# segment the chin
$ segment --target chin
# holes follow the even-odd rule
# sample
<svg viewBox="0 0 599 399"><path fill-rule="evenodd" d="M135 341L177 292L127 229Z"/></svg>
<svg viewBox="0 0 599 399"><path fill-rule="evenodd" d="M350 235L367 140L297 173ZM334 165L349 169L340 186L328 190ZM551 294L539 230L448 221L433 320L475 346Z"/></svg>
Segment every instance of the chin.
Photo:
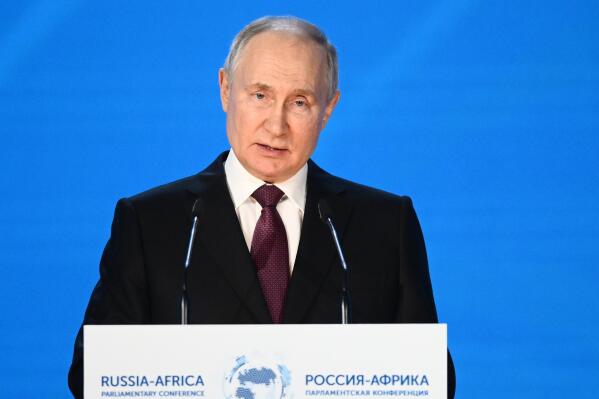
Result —
<svg viewBox="0 0 599 399"><path fill-rule="evenodd" d="M258 166L259 167L254 168L255 176L265 181L272 182L278 182L283 181L290 177L286 168L282 168L274 165L267 165L263 164Z"/></svg>
<svg viewBox="0 0 599 399"><path fill-rule="evenodd" d="M259 173L258 177L263 180L270 183L275 183L283 181L288 179L291 176L287 176L287 174L282 171L278 170L263 170L258 172Z"/></svg>
<svg viewBox="0 0 599 399"><path fill-rule="evenodd" d="M286 178L282 178L280 174L274 173L261 173L258 177L262 180L269 183L277 183L286 180Z"/></svg>

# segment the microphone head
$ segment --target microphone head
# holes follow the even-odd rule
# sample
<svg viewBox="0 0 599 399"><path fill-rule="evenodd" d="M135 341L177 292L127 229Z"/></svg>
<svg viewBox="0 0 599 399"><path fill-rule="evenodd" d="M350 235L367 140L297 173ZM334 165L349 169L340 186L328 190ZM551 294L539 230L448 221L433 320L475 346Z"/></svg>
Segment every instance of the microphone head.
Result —
<svg viewBox="0 0 599 399"><path fill-rule="evenodd" d="M202 209L202 199L198 197L195 201L193 206L191 215L192 219L195 217L199 217L199 215Z"/></svg>
<svg viewBox="0 0 599 399"><path fill-rule="evenodd" d="M332 219L332 212L330 207L328 203L325 199L320 199L318 203L318 209L320 218L323 223L327 223L327 219Z"/></svg>

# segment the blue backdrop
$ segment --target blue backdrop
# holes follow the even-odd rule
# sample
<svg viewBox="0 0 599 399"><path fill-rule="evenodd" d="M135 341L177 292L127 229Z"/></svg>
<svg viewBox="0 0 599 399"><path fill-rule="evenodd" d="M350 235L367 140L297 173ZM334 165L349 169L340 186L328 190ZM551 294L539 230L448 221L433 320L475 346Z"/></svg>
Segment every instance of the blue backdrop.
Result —
<svg viewBox="0 0 599 399"><path fill-rule="evenodd" d="M267 14L294 14L322 26L339 49L341 100L313 158L331 173L413 198L425 234L440 320L449 324L449 343L456 363L459 398L497 398L596 397L599 386L599 269L599 3L595 1L490 1L456 0L384 2L310 1L284 3L175 1L1 1L0 5L0 201L1 397L67 397L66 379L73 341L98 273L99 259L108 234L116 200L203 169L227 145L217 89L217 74L234 34L252 19Z"/></svg>

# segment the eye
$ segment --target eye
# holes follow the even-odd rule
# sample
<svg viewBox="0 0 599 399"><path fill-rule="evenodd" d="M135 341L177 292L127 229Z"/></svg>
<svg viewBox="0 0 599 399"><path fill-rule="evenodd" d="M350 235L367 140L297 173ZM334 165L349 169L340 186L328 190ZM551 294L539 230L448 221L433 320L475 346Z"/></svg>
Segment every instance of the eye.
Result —
<svg viewBox="0 0 599 399"><path fill-rule="evenodd" d="M265 97L264 93L258 92L254 94L255 98L259 100L263 100Z"/></svg>
<svg viewBox="0 0 599 399"><path fill-rule="evenodd" d="M296 99L294 102L296 106L301 107L305 107L306 105L306 101L303 99Z"/></svg>

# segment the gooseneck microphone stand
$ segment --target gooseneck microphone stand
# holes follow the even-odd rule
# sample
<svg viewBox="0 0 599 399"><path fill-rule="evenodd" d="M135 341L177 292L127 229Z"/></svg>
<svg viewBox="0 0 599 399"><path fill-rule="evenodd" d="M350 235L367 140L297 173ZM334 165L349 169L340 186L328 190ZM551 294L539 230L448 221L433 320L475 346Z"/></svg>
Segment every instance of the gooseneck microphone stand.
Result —
<svg viewBox="0 0 599 399"><path fill-rule="evenodd" d="M181 307L181 325L188 325L188 303L187 280L188 270L190 265L194 240L195 239L200 210L202 203L199 197L194 203L192 210L192 224L184 267L184 271L182 288Z"/></svg>
<svg viewBox="0 0 599 399"><path fill-rule="evenodd" d="M321 199L318 203L318 208L321 221L327 225L329 229L339 257L343 274L341 283L341 324L348 324L352 323L351 296L349 286L349 272L336 230L332 220L332 213L327 200Z"/></svg>

